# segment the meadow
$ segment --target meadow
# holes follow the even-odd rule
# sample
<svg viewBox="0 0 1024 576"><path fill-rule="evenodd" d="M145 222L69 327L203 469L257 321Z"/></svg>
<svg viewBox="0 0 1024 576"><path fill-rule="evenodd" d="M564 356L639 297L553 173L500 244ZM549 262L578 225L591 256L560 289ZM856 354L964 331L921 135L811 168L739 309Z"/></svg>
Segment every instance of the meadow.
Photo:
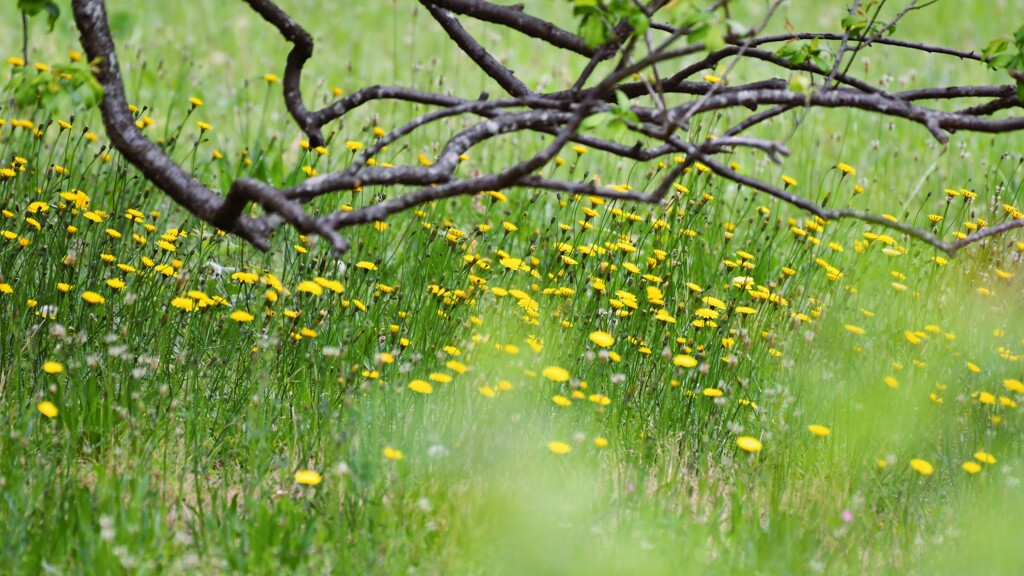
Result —
<svg viewBox="0 0 1024 576"><path fill-rule="evenodd" d="M1013 233L967 248L953 260L915 240L860 222L825 222L694 168L658 206L520 189L437 202L346 233L354 248L338 260L325 244L282 227L266 254L187 216L110 149L97 112L57 99L45 106L16 104L6 88L0 94L0 553L2 573L685 574L689 573L1011 574L1024 562L1022 470L1024 318L1020 295L1024 237ZM139 3L109 1L130 97L143 130L207 184L223 189L241 174L288 184L347 165L353 151L420 110L407 104L378 103L336 125L324 150L310 149L279 99L286 43L242 3ZM871 210L933 229L946 239L1014 218L1024 209L1021 135L956 135L944 150L922 128L847 111L813 111L790 142L793 153L781 167L748 153L728 158L744 171L777 183L785 175L809 198ZM293 0L282 3L320 42L304 78L307 100L320 103L370 84L402 84L469 94L498 91L412 2L327 3ZM907 16L898 35L969 50L1016 29L1024 4L1008 2L938 4ZM32 21L28 61L21 63L21 23L10 6L0 28L0 71L5 79L52 74L82 58L69 13L47 34L44 21ZM868 52L860 65L877 84L905 87L1009 81L982 66L927 55ZM568 146L543 172L646 190L667 169ZM528 39L471 24L531 87L556 89L583 65L564 55L540 58ZM540 137L515 135L469 152L460 170L492 172L542 144ZM776 27L837 29L844 7L794 0L783 8ZM380 158L395 165L433 156L459 119L424 130ZM320 209L359 206L399 191L375 187L318 200ZM569 3L534 1L527 8L570 21ZM786 135L792 125L781 118L758 129L765 138ZM716 130L712 122L691 128L701 137Z"/></svg>

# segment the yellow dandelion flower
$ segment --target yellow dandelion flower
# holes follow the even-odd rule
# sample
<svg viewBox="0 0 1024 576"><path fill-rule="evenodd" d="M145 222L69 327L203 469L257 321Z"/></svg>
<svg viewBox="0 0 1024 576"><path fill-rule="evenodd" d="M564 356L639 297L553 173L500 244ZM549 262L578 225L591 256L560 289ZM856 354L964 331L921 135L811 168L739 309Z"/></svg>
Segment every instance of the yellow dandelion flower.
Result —
<svg viewBox="0 0 1024 576"><path fill-rule="evenodd" d="M394 461L399 461L404 459L404 455L402 451L391 447L385 447L383 450L383 455L386 459Z"/></svg>
<svg viewBox="0 0 1024 576"><path fill-rule="evenodd" d="M831 433L830 429L824 426L814 424L816 425L809 425L808 428L809 431L816 436L821 437L827 436Z"/></svg>
<svg viewBox="0 0 1024 576"><path fill-rule="evenodd" d="M976 462L972 461L968 461L963 463L961 467L969 474L973 475L981 471L982 467Z"/></svg>
<svg viewBox="0 0 1024 576"><path fill-rule="evenodd" d="M762 443L756 438L748 436L740 436L736 442L738 447L743 450L750 453L755 453L761 451L763 447Z"/></svg>
<svg viewBox="0 0 1024 576"><path fill-rule="evenodd" d="M572 448L569 444L563 442L557 441L552 441L547 444L548 449L554 454L559 455L563 455L571 452Z"/></svg>
<svg viewBox="0 0 1024 576"><path fill-rule="evenodd" d="M251 322L254 318L254 316L246 311L242 310L236 310L229 315L231 319L237 322L244 323Z"/></svg>
<svg viewBox="0 0 1024 576"><path fill-rule="evenodd" d="M48 418L53 418L57 416L59 412L56 406L52 402L48 401L43 401L37 405L37 410L42 414Z"/></svg>
<svg viewBox="0 0 1024 576"><path fill-rule="evenodd" d="M556 366L548 366L542 370L542 375L547 378L556 382L564 382L569 380L569 373L566 369Z"/></svg>
<svg viewBox="0 0 1024 576"><path fill-rule="evenodd" d="M697 366L698 362L696 359L688 355L682 354L674 356L672 361L674 365L686 368L691 368Z"/></svg>
<svg viewBox="0 0 1024 576"><path fill-rule="evenodd" d="M95 292L91 291L86 291L82 293L82 299L86 302L90 304L97 305L105 303L105 298L99 294Z"/></svg>
<svg viewBox="0 0 1024 576"><path fill-rule="evenodd" d="M614 337L609 333L601 331L594 331L589 336L591 341L598 346L605 348L611 347L615 342Z"/></svg>
<svg viewBox="0 0 1024 576"><path fill-rule="evenodd" d="M304 281L299 283L297 290L300 292L308 293L316 296L320 296L323 292L323 289L320 285L313 281Z"/></svg>
<svg viewBox="0 0 1024 576"><path fill-rule="evenodd" d="M58 362L54 361L45 361L42 367L43 371L48 374L56 374L60 373L64 371L63 365Z"/></svg>
<svg viewBox="0 0 1024 576"><path fill-rule="evenodd" d="M431 394L433 391L433 386L429 382L422 380L417 379L409 382L408 388L413 391L422 394Z"/></svg>
<svg viewBox="0 0 1024 576"><path fill-rule="evenodd" d="M922 459L912 459L909 463L911 468L915 471L922 475L926 476L930 475L934 473L934 468L932 464Z"/></svg>
<svg viewBox="0 0 1024 576"><path fill-rule="evenodd" d="M318 485L323 480L320 474L311 470L301 470L296 472L294 476L296 483L305 485L314 486Z"/></svg>
<svg viewBox="0 0 1024 576"><path fill-rule="evenodd" d="M993 455L988 453L984 451L978 451L973 454L973 457L978 461L987 464L996 464L996 459Z"/></svg>

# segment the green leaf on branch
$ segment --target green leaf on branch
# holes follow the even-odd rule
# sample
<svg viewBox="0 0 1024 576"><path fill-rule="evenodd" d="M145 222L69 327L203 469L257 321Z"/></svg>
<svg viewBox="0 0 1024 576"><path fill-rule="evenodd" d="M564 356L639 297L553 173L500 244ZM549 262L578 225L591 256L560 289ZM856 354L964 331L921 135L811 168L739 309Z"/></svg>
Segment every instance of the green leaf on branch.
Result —
<svg viewBox="0 0 1024 576"><path fill-rule="evenodd" d="M45 11L47 14L47 21L50 32L54 29L56 22L60 16L60 9L58 5L51 0L18 0L18 7L22 12L31 17Z"/></svg>

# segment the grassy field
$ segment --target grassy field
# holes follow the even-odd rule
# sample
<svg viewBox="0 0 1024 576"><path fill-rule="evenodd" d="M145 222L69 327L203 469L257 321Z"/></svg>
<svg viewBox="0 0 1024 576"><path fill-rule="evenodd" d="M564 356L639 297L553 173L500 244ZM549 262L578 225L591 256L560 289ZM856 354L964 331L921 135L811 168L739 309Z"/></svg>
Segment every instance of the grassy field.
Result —
<svg viewBox="0 0 1024 576"><path fill-rule="evenodd" d="M96 111L16 106L0 97L0 207L0 488L0 573L332 573L362 574L1013 573L1022 564L1022 413L1024 337L1020 235L994 239L947 261L930 247L862 223L825 223L696 170L664 206L644 206L521 189L433 204L374 225L346 231L354 249L336 262L326 246L282 228L266 255L184 215L110 150ZM374 127L393 128L416 111L412 106L380 103L336 124L327 156L305 149L267 74L282 74L285 43L241 3L110 2L130 96L148 133L215 190L243 173L287 184L346 165L349 142L372 143ZM873 210L935 229L946 238L1011 218L1004 205L1022 207L1021 137L956 135L943 150L921 128L848 112L814 112L789 144L795 153L780 167L737 154L741 170L773 182L788 174L806 196ZM372 84L403 84L464 94L499 93L412 2L333 3L293 0L283 3L319 40L304 83L309 103ZM945 3L908 15L899 36L972 50L1016 29L1022 2ZM864 74L874 82L908 87L1008 81L981 66L910 53L868 54ZM557 89L582 65L561 54L542 58L527 39L472 25L531 87ZM568 149L544 172L645 189L665 170ZM67 13L52 34L33 22L28 66L0 65L3 75L38 75L34 62L60 67L79 46ZM493 171L527 155L544 141L519 135L471 151L461 170ZM429 128L383 156L394 165L432 156L461 121ZM778 22L837 31L843 9L800 0L784 6ZM0 57L20 55L20 23L12 6L0 27ZM362 205L394 190L368 189L321 200L320 210ZM569 21L568 3L535 1L528 8ZM779 119L760 134L782 138L791 124ZM759 72L740 66L735 81Z"/></svg>

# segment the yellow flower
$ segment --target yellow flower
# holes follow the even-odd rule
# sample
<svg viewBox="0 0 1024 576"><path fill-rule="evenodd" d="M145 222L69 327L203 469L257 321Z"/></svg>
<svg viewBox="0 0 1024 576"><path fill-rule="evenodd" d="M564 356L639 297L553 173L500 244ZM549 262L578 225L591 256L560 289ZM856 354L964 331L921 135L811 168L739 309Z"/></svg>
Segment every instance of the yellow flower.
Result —
<svg viewBox="0 0 1024 576"><path fill-rule="evenodd" d="M563 455L571 452L572 448L569 444L563 442L557 441L552 441L547 444L548 449L553 453L557 455Z"/></svg>
<svg viewBox="0 0 1024 576"><path fill-rule="evenodd" d="M212 131L213 129L212 125L208 123L202 121L198 121L197 124L201 131L205 132L206 131Z"/></svg>
<svg viewBox="0 0 1024 576"><path fill-rule="evenodd" d="M404 455L402 451L389 447L385 447L383 451L383 456L387 459L394 461L398 461L403 459Z"/></svg>
<svg viewBox="0 0 1024 576"><path fill-rule="evenodd" d="M808 428L809 431L816 436L822 437L827 436L831 433L830 429L824 426L815 424L813 425L809 425Z"/></svg>
<svg viewBox="0 0 1024 576"><path fill-rule="evenodd" d="M193 107L198 107L203 105L203 101L197 97L190 97L188 100Z"/></svg>
<svg viewBox="0 0 1024 576"><path fill-rule="evenodd" d="M847 164L840 162L835 167L845 174L852 175L856 175L856 170L851 166Z"/></svg>
<svg viewBox="0 0 1024 576"><path fill-rule="evenodd" d="M48 374L57 374L63 372L64 368L63 365L58 362L54 361L45 361L42 367L43 371Z"/></svg>
<svg viewBox="0 0 1024 576"><path fill-rule="evenodd" d="M708 74L710 75L704 75L703 79L709 83L716 84L720 82L721 78L717 76Z"/></svg>
<svg viewBox="0 0 1024 576"><path fill-rule="evenodd" d="M429 382L422 380L417 379L409 382L408 388L413 391L422 394L431 394L433 391L433 386Z"/></svg>
<svg viewBox="0 0 1024 576"><path fill-rule="evenodd" d="M90 304L102 304L105 302L105 298L97 293L92 291L86 291L81 294L83 299Z"/></svg>
<svg viewBox="0 0 1024 576"><path fill-rule="evenodd" d="M678 355L674 356L673 361L674 365L686 368L690 368L695 367L698 363L696 359L691 356L683 354L685 355Z"/></svg>
<svg viewBox="0 0 1024 576"><path fill-rule="evenodd" d="M922 459L910 459L910 465L912 469L922 475L927 476L933 474L934 468L930 463Z"/></svg>
<svg viewBox="0 0 1024 576"><path fill-rule="evenodd" d="M266 74L262 77L268 84L273 84L278 82L279 81L279 77L277 75L270 73Z"/></svg>
<svg viewBox="0 0 1024 576"><path fill-rule="evenodd" d="M365 146L361 142L351 140L346 142L346 148L351 151L357 151L363 149Z"/></svg>
<svg viewBox="0 0 1024 576"><path fill-rule="evenodd" d="M550 366L542 369L542 375L547 378L556 382L564 382L569 380L569 373L566 369L556 366Z"/></svg>
<svg viewBox="0 0 1024 576"><path fill-rule="evenodd" d="M378 269L376 265L372 262L366 261L357 262L356 267L362 269L369 271L374 271Z"/></svg>
<svg viewBox="0 0 1024 576"><path fill-rule="evenodd" d="M318 485L323 480L320 474L311 470L301 470L295 473L295 482L301 484L312 486Z"/></svg>
<svg viewBox="0 0 1024 576"><path fill-rule="evenodd" d="M761 451L763 446L761 442L757 439L749 436L742 436L737 439L737 444L740 449L750 453L755 453Z"/></svg>
<svg viewBox="0 0 1024 576"><path fill-rule="evenodd" d="M703 389L702 393L704 396L713 398L715 397L719 397L723 395L723 391L717 388L708 387L708 388Z"/></svg>
<svg viewBox="0 0 1024 576"><path fill-rule="evenodd" d="M559 407L566 407L571 406L572 403L571 400L561 395L557 395L552 397L552 401Z"/></svg>
<svg viewBox="0 0 1024 576"><path fill-rule="evenodd" d="M315 282L311 281L304 281L299 284L297 288L299 292L305 292L317 296L321 295L323 292L323 288Z"/></svg>
<svg viewBox="0 0 1024 576"><path fill-rule="evenodd" d="M996 460L994 456L986 452L982 451L978 451L973 454L973 457L980 462L988 464L995 464Z"/></svg>
<svg viewBox="0 0 1024 576"><path fill-rule="evenodd" d="M982 467L977 463L973 461L967 461L962 464L962 468L969 474L973 475L981 471Z"/></svg>
<svg viewBox="0 0 1024 576"><path fill-rule="evenodd" d="M171 301L171 305L184 311L189 312L193 310L195 306L195 302L192 298L184 297L176 297Z"/></svg>
<svg viewBox="0 0 1024 576"><path fill-rule="evenodd" d="M595 437L593 443L598 448L604 448L609 445L609 441L602 437Z"/></svg>
<svg viewBox="0 0 1024 576"><path fill-rule="evenodd" d="M865 330L863 328L850 324L844 326L845 329L854 334L860 335L865 334Z"/></svg>
<svg viewBox="0 0 1024 576"><path fill-rule="evenodd" d="M48 401L43 401L36 406L39 412L48 418L53 418L57 416L59 412L56 406L52 402Z"/></svg>
<svg viewBox="0 0 1024 576"><path fill-rule="evenodd" d="M785 175L784 174L781 178L784 183L787 187L791 186L795 186L797 185L797 181L793 178L789 176Z"/></svg>
<svg viewBox="0 0 1024 576"><path fill-rule="evenodd" d="M237 310L232 312L230 316L231 319L241 323L251 322L254 318L254 316L246 311L242 310Z"/></svg>
<svg viewBox="0 0 1024 576"><path fill-rule="evenodd" d="M609 333L601 331L594 331L589 336L591 341L598 346L605 348L612 346L615 342L614 337Z"/></svg>

